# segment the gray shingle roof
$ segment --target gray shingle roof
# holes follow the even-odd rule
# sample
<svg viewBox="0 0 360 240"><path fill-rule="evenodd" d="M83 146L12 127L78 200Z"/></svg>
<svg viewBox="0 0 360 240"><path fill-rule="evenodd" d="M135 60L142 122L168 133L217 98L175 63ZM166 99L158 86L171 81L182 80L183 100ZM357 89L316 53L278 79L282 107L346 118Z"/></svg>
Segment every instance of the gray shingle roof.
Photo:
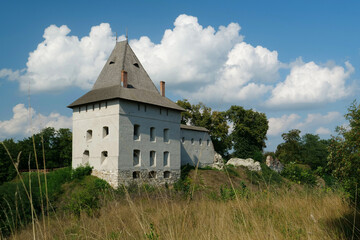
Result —
<svg viewBox="0 0 360 240"><path fill-rule="evenodd" d="M146 103L176 110L183 111L185 110L164 96L162 97L140 62L130 47L127 41L123 41L117 43L96 81L91 91L90 91L78 99L68 106L70 108L84 104L119 98L139 102ZM121 86L121 71L123 70L127 72L128 85L127 89Z"/></svg>
<svg viewBox="0 0 360 240"><path fill-rule="evenodd" d="M182 129L192 130L196 131L209 132L209 130L203 127L193 126L181 124L180 127Z"/></svg>

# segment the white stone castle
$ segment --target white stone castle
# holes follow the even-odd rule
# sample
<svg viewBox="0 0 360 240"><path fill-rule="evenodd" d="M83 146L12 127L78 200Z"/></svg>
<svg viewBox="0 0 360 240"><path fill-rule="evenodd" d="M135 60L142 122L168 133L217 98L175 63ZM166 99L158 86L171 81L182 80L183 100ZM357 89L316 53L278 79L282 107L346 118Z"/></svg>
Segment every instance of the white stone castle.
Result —
<svg viewBox="0 0 360 240"><path fill-rule="evenodd" d="M132 182L172 183L180 178L180 166L187 164L206 166L213 163L214 155L214 148L206 128L184 125L180 124L181 118L181 112L185 110L165 97L165 83L160 81L160 93L157 89L140 62L130 47L127 41L118 42L102 70L92 89L67 107L73 109L73 139L72 168L88 164L93 167L93 174L107 181L114 187Z"/></svg>

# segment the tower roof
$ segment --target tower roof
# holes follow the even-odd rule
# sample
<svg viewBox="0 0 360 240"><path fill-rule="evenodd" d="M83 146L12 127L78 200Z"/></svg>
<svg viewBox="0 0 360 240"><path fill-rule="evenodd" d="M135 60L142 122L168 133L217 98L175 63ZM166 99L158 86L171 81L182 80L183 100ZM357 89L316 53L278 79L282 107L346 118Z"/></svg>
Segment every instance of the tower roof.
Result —
<svg viewBox="0 0 360 240"><path fill-rule="evenodd" d="M122 99L151 104L181 111L185 110L164 96L161 96L159 92L129 45L127 41L117 42L115 47L97 79L92 89L87 93L68 106L70 108L84 104L119 98ZM121 84L121 75L122 71L127 71L127 87L123 87Z"/></svg>

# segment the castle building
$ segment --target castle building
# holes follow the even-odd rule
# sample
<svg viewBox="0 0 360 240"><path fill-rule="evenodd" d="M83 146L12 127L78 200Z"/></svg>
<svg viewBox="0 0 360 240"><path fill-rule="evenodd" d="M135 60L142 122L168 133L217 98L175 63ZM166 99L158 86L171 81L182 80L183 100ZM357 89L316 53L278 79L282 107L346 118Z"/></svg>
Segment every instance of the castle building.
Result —
<svg viewBox="0 0 360 240"><path fill-rule="evenodd" d="M93 167L93 174L109 182L113 187L134 182L146 182L158 184L165 183L172 183L180 178L180 166L188 164L203 166L212 164L214 156L214 149L207 129L200 127L184 125L180 124L181 118L181 112L185 110L165 96L165 82L160 82L160 93L148 75L140 62L130 47L128 41L116 42L115 47L91 90L68 106L73 110L73 143L72 168L88 164Z"/></svg>

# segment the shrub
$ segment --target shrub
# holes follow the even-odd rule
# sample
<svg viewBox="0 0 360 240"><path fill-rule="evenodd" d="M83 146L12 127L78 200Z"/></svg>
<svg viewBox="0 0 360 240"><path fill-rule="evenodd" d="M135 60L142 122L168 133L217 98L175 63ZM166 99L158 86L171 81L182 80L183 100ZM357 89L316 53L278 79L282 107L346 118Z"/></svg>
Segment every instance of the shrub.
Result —
<svg viewBox="0 0 360 240"><path fill-rule="evenodd" d="M305 184L313 186L316 184L316 177L310 169L307 169L299 167L298 165L293 162L292 162L288 164L287 164L281 174L281 175L290 180L299 184Z"/></svg>

